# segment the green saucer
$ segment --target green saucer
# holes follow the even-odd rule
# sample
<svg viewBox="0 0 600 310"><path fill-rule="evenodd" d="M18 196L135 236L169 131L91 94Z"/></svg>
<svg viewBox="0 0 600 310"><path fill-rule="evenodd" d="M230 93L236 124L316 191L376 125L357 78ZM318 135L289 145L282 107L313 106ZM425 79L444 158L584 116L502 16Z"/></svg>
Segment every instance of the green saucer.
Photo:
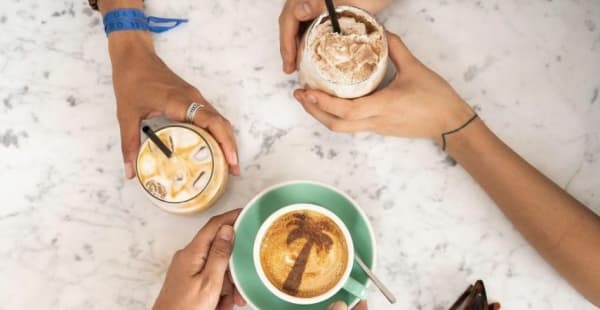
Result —
<svg viewBox="0 0 600 310"><path fill-rule="evenodd" d="M256 309L284 309L288 310L301 309L326 309L333 301L341 300L352 306L359 302L358 298L341 289L331 298L321 303L309 305L299 305L286 302L271 293L260 280L254 266L253 257L253 250L254 240L261 224L268 216L280 208L291 204L306 203L318 205L330 210L338 216L346 225L351 234L356 254L373 270L375 259L375 244L372 229L365 214L360 208L349 196L330 186L310 181L292 181L273 186L260 193L245 206L238 218L234 227L236 234L235 246L230 261L230 268L232 277L237 288L249 305ZM350 277L367 287L370 281L357 264L354 264Z"/></svg>

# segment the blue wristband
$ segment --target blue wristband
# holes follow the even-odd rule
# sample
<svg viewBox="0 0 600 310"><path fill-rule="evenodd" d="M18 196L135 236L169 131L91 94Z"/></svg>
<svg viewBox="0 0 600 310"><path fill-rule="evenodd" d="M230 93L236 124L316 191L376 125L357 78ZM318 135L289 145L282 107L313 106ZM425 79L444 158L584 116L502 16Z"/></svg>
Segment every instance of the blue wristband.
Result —
<svg viewBox="0 0 600 310"><path fill-rule="evenodd" d="M187 19L164 18L151 16L146 17L143 11L136 9L126 8L128 9L119 9L108 12L103 19L106 35L114 31L133 30L149 31L156 33L161 33L167 31L176 27L183 23L189 22Z"/></svg>

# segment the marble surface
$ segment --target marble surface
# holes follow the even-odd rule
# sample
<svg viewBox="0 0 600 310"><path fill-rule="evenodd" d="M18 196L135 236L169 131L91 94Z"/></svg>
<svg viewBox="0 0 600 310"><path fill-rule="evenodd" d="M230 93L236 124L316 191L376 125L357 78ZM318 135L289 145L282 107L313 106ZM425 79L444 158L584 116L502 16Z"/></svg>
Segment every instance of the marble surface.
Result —
<svg viewBox="0 0 600 310"><path fill-rule="evenodd" d="M171 216L150 205L136 184L123 179L119 137L106 43L98 14L86 8L85 1L5 0L0 8L0 301L0 309L145 309L150 307L160 287L173 251L184 246L210 216L243 205L258 191L277 182L294 179L312 179L337 186L358 200L374 225L379 253L376 272L395 292L399 301L393 308L373 289L368 299L372 309L446 309L472 280L484 279L491 299L500 300L506 309L593 309L592 305L583 299L527 244L473 180L430 142L364 134L354 135L333 134L309 117L291 97L297 77L284 75L280 68L277 20L282 1L148 1L148 11L156 15L190 17L190 24L154 38L161 57L178 73L197 87L234 123L241 151L242 177L232 179L228 192L211 211L194 217ZM596 0L560 1L434 1L398 0L379 17L391 31L399 33L416 55L450 81L477 110L490 127L524 157L596 212L600 212L600 3Z"/></svg>

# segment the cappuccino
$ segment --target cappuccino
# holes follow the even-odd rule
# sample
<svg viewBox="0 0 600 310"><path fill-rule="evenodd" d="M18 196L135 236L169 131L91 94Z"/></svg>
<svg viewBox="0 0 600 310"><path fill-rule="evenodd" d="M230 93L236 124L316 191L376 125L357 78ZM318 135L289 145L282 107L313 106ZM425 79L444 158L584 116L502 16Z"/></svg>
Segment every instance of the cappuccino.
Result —
<svg viewBox="0 0 600 310"><path fill-rule="evenodd" d="M266 277L275 288L288 295L303 298L309 298L321 295L329 291L339 283L347 271L348 263L348 248L345 235L335 222L324 214L311 210L295 210L279 216L267 230L260 244L260 263Z"/></svg>

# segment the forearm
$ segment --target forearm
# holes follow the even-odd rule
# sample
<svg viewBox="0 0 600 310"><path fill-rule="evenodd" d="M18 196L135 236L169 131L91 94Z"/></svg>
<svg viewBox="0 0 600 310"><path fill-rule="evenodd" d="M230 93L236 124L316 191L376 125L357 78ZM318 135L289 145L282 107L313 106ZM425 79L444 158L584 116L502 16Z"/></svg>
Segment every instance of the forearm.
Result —
<svg viewBox="0 0 600 310"><path fill-rule="evenodd" d="M108 37L108 42L109 52L114 70L115 64L126 60L130 57L134 57L135 52L154 53L154 48L151 34L147 31L127 30L129 31L119 31L110 33ZM99 0L98 5L100 12L104 15L110 11L121 8L128 8L143 9L143 0Z"/></svg>
<svg viewBox="0 0 600 310"><path fill-rule="evenodd" d="M600 219L590 210L576 200L522 159L489 130L481 120L476 120L464 129L447 137L448 151L474 178L490 196L513 224L543 257L552 265L585 296L596 305L600 305Z"/></svg>

